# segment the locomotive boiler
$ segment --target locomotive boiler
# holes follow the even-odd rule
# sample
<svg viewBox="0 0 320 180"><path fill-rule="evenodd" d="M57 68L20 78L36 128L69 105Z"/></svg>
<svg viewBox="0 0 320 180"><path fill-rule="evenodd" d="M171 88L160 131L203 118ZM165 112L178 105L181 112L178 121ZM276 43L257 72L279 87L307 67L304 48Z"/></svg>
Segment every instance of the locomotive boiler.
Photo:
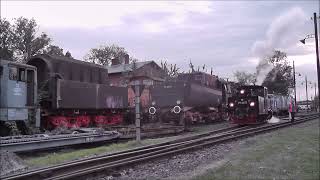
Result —
<svg viewBox="0 0 320 180"><path fill-rule="evenodd" d="M192 72L194 73L179 74L177 79L153 85L150 90L152 105L149 109L149 113L160 118L161 121L171 121L182 124L185 123L206 122L221 119L227 116L226 109L227 99L231 94L226 82L218 77L201 72Z"/></svg>
<svg viewBox="0 0 320 180"><path fill-rule="evenodd" d="M106 68L102 66L70 58L47 55L38 55L28 60L27 64L37 67L37 72L39 101L41 108L41 123L43 127L51 129L60 126L71 128L88 127L92 125L97 126L120 124L123 120L123 113L127 107L128 101L127 88L110 86L108 82L108 72Z"/></svg>

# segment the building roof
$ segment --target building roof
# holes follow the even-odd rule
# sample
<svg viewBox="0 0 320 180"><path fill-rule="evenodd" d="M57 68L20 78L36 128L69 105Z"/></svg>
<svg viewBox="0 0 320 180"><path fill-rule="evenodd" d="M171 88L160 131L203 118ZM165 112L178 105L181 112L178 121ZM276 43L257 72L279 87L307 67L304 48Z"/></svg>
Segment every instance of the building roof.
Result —
<svg viewBox="0 0 320 180"><path fill-rule="evenodd" d="M39 54L41 55L37 55L30 58L27 62L32 61L34 59L45 59L52 63L62 62L63 63L73 63L77 64L82 65L93 67L105 69L105 67L101 65L96 64L72 58L61 56L52 55L44 54Z"/></svg>
<svg viewBox="0 0 320 180"><path fill-rule="evenodd" d="M133 70L133 63L129 63L131 64L121 64L109 66L105 67L108 69L108 73L111 74L115 73L130 72ZM136 62L136 68L138 69L147 64L154 63L156 62L153 61L147 61L143 62Z"/></svg>

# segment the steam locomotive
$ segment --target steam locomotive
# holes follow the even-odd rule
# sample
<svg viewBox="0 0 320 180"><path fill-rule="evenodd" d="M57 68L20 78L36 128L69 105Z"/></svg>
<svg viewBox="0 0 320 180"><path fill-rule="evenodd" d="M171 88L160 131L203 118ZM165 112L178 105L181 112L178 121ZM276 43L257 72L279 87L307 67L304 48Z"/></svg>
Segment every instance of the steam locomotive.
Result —
<svg viewBox="0 0 320 180"><path fill-rule="evenodd" d="M150 90L151 98L151 105L149 108L149 113L153 116L150 118L157 118L161 121L172 121L178 124L201 122L208 122L228 118L227 105L227 101L231 94L230 87L226 81L216 76L201 72L194 72L192 73L179 74L178 77L172 80L153 85Z"/></svg>
<svg viewBox="0 0 320 180"><path fill-rule="evenodd" d="M237 89L236 94L229 98L229 102L228 107L230 114L232 123L241 125L254 124L264 123L265 122L272 117L273 114L280 114L287 113L289 105L291 102L291 98L287 96L268 94L267 87L261 86L252 85L250 86L241 86Z"/></svg>

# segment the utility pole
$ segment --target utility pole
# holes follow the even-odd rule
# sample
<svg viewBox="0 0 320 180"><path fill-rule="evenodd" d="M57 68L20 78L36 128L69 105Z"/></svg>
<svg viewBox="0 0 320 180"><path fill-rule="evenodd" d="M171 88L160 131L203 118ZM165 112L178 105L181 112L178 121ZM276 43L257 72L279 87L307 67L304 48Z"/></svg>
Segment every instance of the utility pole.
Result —
<svg viewBox="0 0 320 180"><path fill-rule="evenodd" d="M293 74L294 88L294 100L295 102L294 103L296 108L297 103L296 100L296 83L295 72L295 68L294 59L293 61Z"/></svg>
<svg viewBox="0 0 320 180"><path fill-rule="evenodd" d="M139 144L141 140L141 128L140 124L141 126L140 119L140 93L139 82L140 81L136 80L134 85L135 97L135 106L136 122L136 140Z"/></svg>
<svg viewBox="0 0 320 180"><path fill-rule="evenodd" d="M308 103L309 105L308 100L308 91L307 87L308 85L307 80L307 76L305 76L306 92L306 96L307 108L307 112L308 110Z"/></svg>
<svg viewBox="0 0 320 180"><path fill-rule="evenodd" d="M139 85L138 81L139 83L138 79L135 83L135 108L136 128L136 140L139 144L141 141L141 131L140 114L140 98Z"/></svg>
<svg viewBox="0 0 320 180"><path fill-rule="evenodd" d="M136 66L136 62L133 62L132 67L133 76L133 80L132 85L134 86L135 98L135 122L136 128L135 126L136 132L136 142L139 143L141 142L141 132L140 109L140 86L142 86L139 80L136 75L136 71L137 67Z"/></svg>
<svg viewBox="0 0 320 180"><path fill-rule="evenodd" d="M314 14L314 18L313 16L314 23L315 33L315 37L316 53L317 69L318 87L318 91L320 91L320 71L319 56L318 38L317 23L317 16L315 12ZM320 96L318 96L318 104L320 110ZM319 92L318 94L320 94Z"/></svg>
<svg viewBox="0 0 320 180"><path fill-rule="evenodd" d="M314 97L314 106L315 104L314 108L315 106L315 111L317 111L317 107L316 98L317 93L316 95L317 87L315 82L314 84L314 90L315 88L314 94L315 92Z"/></svg>

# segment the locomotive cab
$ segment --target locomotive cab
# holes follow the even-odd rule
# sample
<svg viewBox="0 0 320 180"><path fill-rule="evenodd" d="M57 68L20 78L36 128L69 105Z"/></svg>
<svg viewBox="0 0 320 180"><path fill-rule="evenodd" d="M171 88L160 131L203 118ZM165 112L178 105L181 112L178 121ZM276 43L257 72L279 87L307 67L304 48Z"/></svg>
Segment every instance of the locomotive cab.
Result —
<svg viewBox="0 0 320 180"><path fill-rule="evenodd" d="M12 134L14 129L16 134L20 129L21 133L26 133L26 121L31 120L29 124L39 127L40 125L40 118L39 111L40 111L37 107L37 85L36 68L33 66L17 63L11 61L1 60L0 65L0 98L1 96L0 105L0 118L1 134L2 136Z"/></svg>

